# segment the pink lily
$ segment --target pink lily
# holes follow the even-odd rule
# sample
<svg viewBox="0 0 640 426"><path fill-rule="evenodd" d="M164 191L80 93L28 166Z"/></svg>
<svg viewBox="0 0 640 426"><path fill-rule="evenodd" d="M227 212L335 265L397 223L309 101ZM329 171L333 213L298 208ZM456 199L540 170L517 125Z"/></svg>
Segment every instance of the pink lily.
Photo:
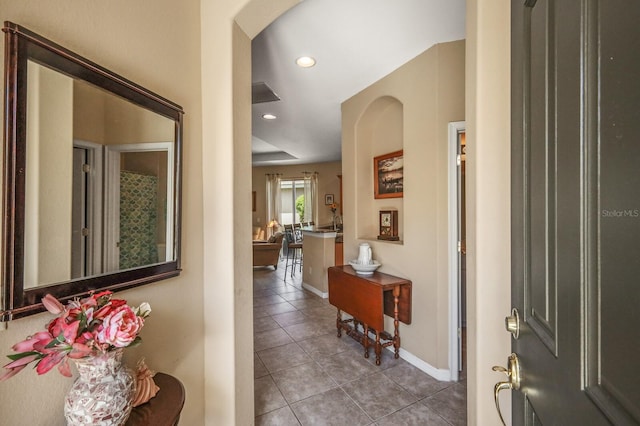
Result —
<svg viewBox="0 0 640 426"><path fill-rule="evenodd" d="M79 343L74 343L70 352L69 351L67 357L74 359L84 358L85 357L91 355L92 351L92 350L89 346Z"/></svg>
<svg viewBox="0 0 640 426"><path fill-rule="evenodd" d="M0 382L1 382L10 378L14 376L20 372L20 371L26 367L26 364L15 368L9 369L1 376L0 377Z"/></svg>
<svg viewBox="0 0 640 426"><path fill-rule="evenodd" d="M73 344L78 334L79 324L80 326L79 321L75 321L70 324L63 326L63 332L65 339L69 344Z"/></svg>
<svg viewBox="0 0 640 426"><path fill-rule="evenodd" d="M95 294L94 293L91 297L95 300L97 301L99 298L112 295L113 293L112 291L106 290L99 293Z"/></svg>
<svg viewBox="0 0 640 426"><path fill-rule="evenodd" d="M72 375L69 364L67 359L65 358L58 366L58 370L62 375L67 377L71 377Z"/></svg>
<svg viewBox="0 0 640 426"><path fill-rule="evenodd" d="M94 335L90 332L86 331L76 338L76 343L85 344L95 339Z"/></svg>
<svg viewBox="0 0 640 426"><path fill-rule="evenodd" d="M92 307L84 311L87 319L87 323L91 323L94 319L94 308Z"/></svg>
<svg viewBox="0 0 640 426"><path fill-rule="evenodd" d="M53 338L47 331L41 331L21 342L15 344L12 348L15 352L28 352L34 350L34 345L41 341L45 341L45 347Z"/></svg>
<svg viewBox="0 0 640 426"><path fill-rule="evenodd" d="M63 318L55 318L49 325L48 329L52 336L57 337L62 334L66 342L70 344L74 343L77 336L80 323L76 320L68 324L66 322Z"/></svg>
<svg viewBox="0 0 640 426"><path fill-rule="evenodd" d="M49 332L51 335L56 337L60 335L63 331L65 326L66 326L64 318L59 317L52 320L47 327Z"/></svg>
<svg viewBox="0 0 640 426"><path fill-rule="evenodd" d="M32 355L26 356L11 362L10 363L5 365L4 368L8 369L12 369L17 367L24 366L37 359L39 356L38 354L34 354Z"/></svg>
<svg viewBox="0 0 640 426"><path fill-rule="evenodd" d="M64 311L64 307L56 298L49 294L47 294L41 300L45 308L51 313L55 315L58 315Z"/></svg>
<svg viewBox="0 0 640 426"><path fill-rule="evenodd" d="M97 299L95 295L93 295L91 296L81 300L80 303L81 306L97 306L98 304Z"/></svg>
<svg viewBox="0 0 640 426"><path fill-rule="evenodd" d="M11 362L3 367L8 370L0 377L0 381L6 380L12 377L18 373L23 369L31 362L39 358L39 354L33 354L35 355L30 355Z"/></svg>
<svg viewBox="0 0 640 426"><path fill-rule="evenodd" d="M102 319L108 315L113 309L113 308L110 303L108 303L102 307L94 314L94 318L98 319Z"/></svg>
<svg viewBox="0 0 640 426"><path fill-rule="evenodd" d="M58 364L63 360L65 356L65 352L54 352L56 351L50 353L41 359L36 368L37 373L40 375L44 374L51 370L54 366Z"/></svg>

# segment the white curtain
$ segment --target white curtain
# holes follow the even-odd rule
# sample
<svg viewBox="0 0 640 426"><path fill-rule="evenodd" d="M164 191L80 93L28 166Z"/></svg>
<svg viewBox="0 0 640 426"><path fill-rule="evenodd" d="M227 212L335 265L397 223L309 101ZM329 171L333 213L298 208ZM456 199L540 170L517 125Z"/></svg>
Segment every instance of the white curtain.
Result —
<svg viewBox="0 0 640 426"><path fill-rule="evenodd" d="M277 232L279 228L269 228L270 223L275 220L280 224L281 220L280 213L281 215L281 197L280 193L281 183L281 174L266 174L266 196L267 228L267 235L271 236L273 232Z"/></svg>
<svg viewBox="0 0 640 426"><path fill-rule="evenodd" d="M304 179L304 200L305 204L304 215L305 217L301 219L304 222L315 222L318 215L317 188L317 180L318 172L312 173L306 173Z"/></svg>

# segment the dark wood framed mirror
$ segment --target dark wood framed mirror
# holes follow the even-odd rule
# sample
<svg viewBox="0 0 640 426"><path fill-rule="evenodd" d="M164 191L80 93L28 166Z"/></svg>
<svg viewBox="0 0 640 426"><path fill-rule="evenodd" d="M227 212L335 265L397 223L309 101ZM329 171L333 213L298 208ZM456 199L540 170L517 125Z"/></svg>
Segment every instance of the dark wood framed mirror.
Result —
<svg viewBox="0 0 640 426"><path fill-rule="evenodd" d="M63 301L99 290L122 290L175 276L180 273L181 155L183 111L180 106L14 23L5 22L5 76L3 210L3 267L0 321L6 321L43 311L41 298L48 293Z"/></svg>

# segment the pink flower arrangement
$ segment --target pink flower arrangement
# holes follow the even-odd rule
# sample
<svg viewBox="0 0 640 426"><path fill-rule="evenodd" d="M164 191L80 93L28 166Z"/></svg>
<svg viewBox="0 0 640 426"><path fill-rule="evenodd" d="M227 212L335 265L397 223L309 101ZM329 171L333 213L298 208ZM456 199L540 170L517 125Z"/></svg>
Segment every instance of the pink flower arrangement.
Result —
<svg viewBox="0 0 640 426"><path fill-rule="evenodd" d="M68 359L77 359L95 356L120 348L130 347L140 343L141 339L138 335L151 311L149 303L143 303L137 308L131 308L123 299L112 299L111 291L104 291L81 300L77 299L72 300L65 306L51 295L47 295L41 300L46 309L57 317L49 322L45 331L39 331L25 340L16 344L11 348L18 353L7 356L13 361L3 367L7 370L0 378L0 382L17 374L29 364L35 361L37 374L45 374L58 364L59 373L70 378L71 374Z"/></svg>

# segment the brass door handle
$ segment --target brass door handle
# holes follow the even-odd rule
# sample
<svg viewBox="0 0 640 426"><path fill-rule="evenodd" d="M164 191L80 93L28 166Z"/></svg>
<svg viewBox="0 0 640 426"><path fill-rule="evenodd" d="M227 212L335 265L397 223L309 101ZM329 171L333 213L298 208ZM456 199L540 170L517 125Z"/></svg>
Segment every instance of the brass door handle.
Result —
<svg viewBox="0 0 640 426"><path fill-rule="evenodd" d="M491 370L504 373L507 377L507 381L497 382L494 388L494 398L499 417L503 425L506 425L501 412L499 400L499 392L503 390L510 389L519 390L521 384L520 363L517 354L513 353L508 358L507 368L500 366L494 366Z"/></svg>

